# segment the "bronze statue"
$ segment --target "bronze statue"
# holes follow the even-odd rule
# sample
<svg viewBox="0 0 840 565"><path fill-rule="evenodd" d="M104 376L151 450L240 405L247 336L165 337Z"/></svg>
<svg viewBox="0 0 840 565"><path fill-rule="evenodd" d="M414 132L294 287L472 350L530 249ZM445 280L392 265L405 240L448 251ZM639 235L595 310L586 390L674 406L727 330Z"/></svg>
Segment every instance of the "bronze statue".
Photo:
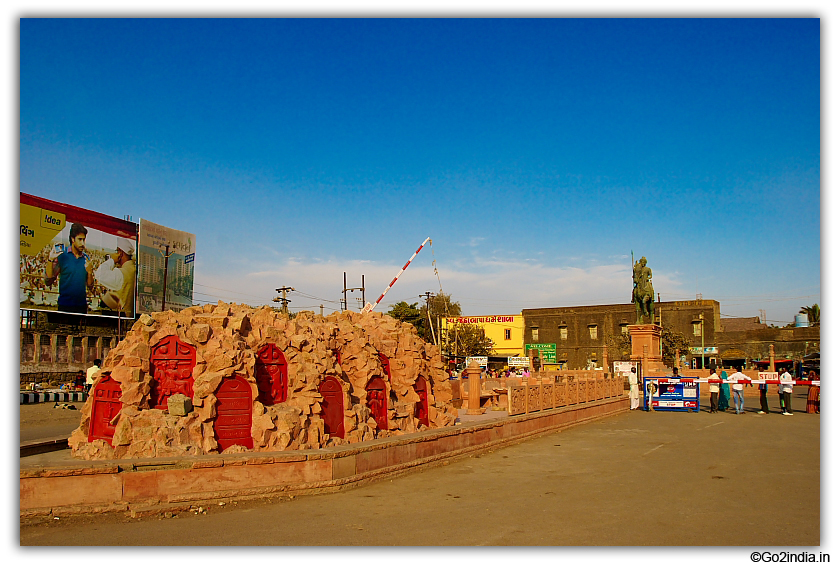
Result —
<svg viewBox="0 0 840 565"><path fill-rule="evenodd" d="M655 323L654 316L654 289L652 283L652 271L647 265L646 257L642 257L639 261L635 262L633 269L633 288L632 299L636 308L636 324L640 324L644 323L644 317L648 316L650 319L650 323Z"/></svg>

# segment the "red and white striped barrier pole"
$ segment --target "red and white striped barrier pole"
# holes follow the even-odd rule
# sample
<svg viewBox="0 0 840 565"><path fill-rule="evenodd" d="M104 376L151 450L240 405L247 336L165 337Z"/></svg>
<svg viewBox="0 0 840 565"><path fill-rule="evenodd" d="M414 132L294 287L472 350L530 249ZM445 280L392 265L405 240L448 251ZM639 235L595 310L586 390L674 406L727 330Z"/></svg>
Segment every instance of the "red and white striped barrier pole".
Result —
<svg viewBox="0 0 840 565"><path fill-rule="evenodd" d="M379 303L385 295L396 282L412 261L422 249L426 243L432 241L429 236L420 246L394 278L385 290L379 297L374 304L367 303L362 310L362 313L367 313L372 311Z"/></svg>
<svg viewBox="0 0 840 565"><path fill-rule="evenodd" d="M650 377L646 380L655 381L661 383L708 383L731 384L739 383L742 384L780 384L809 385L820 386L820 380L792 380L784 381L777 379L768 379L740 380L734 381L726 379L702 378L682 378L678 379L662 377Z"/></svg>

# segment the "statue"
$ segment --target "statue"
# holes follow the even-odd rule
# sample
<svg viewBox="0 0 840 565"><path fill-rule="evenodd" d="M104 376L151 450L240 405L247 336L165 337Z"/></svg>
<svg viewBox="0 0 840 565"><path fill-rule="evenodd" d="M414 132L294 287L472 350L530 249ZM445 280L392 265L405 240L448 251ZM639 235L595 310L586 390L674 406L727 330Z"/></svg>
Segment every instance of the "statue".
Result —
<svg viewBox="0 0 840 565"><path fill-rule="evenodd" d="M645 315L650 318L650 323L655 323L654 316L654 291L652 283L652 271L647 265L647 260L643 256L640 260L634 263L633 272L633 288L632 299L635 305L637 319L635 324L643 324Z"/></svg>

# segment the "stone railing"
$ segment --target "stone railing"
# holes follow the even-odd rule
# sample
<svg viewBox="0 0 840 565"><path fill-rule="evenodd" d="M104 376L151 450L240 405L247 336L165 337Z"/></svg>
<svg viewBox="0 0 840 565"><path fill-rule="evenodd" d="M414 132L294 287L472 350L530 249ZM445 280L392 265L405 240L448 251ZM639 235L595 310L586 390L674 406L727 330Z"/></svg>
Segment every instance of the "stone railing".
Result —
<svg viewBox="0 0 840 565"><path fill-rule="evenodd" d="M554 375L550 378L545 377L536 379L538 382L508 387L508 415L516 415L541 411L610 398L615 398L624 395L624 384L622 379L614 377L611 373L586 371L582 374Z"/></svg>

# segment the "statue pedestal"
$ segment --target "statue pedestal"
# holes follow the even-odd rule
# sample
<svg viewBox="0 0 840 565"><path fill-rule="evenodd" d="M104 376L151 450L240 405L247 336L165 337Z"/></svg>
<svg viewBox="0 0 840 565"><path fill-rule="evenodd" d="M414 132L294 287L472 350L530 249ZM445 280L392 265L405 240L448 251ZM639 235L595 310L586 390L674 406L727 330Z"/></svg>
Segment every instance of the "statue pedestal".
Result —
<svg viewBox="0 0 840 565"><path fill-rule="evenodd" d="M661 354L661 343L662 327L656 324L638 324L629 326L629 331L631 339L631 360L640 362L642 370L642 375L646 376L655 373L660 373L669 374L667 367L663 364Z"/></svg>

